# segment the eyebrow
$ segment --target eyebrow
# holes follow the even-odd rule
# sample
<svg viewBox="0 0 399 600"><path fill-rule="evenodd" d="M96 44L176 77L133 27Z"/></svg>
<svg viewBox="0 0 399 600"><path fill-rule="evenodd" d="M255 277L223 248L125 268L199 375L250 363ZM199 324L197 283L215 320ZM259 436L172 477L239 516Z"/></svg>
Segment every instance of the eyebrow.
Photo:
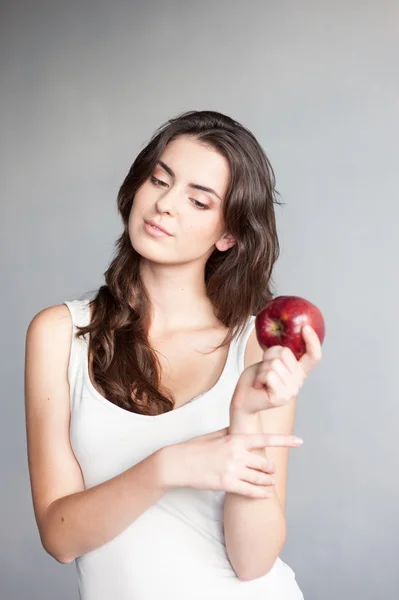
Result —
<svg viewBox="0 0 399 600"><path fill-rule="evenodd" d="M192 188L196 189L215 195L221 202L222 200L218 194L211 188L207 187L197 184L193 183L189 183L188 185L191 189ZM158 163L170 176L174 178L175 174L171 168L165 163L163 161L159 161Z"/></svg>

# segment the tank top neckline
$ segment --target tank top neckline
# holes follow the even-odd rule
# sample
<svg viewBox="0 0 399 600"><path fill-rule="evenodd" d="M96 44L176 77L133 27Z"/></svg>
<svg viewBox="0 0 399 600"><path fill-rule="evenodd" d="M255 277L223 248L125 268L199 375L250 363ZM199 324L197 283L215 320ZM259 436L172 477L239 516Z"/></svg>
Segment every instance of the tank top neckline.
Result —
<svg viewBox="0 0 399 600"><path fill-rule="evenodd" d="M234 351L238 342L238 336L230 341L227 357L220 377L211 389L199 394L178 407L166 412L155 415L148 415L129 411L111 402L98 391L94 386L90 378L89 369L88 344L85 345L84 360L84 377L87 389L93 397L105 406L117 413L130 419L137 419L153 421L159 421L170 418L176 414L180 415L190 410L192 406L194 411L205 403L209 402L217 390L222 388L224 382L228 376L235 352ZM90 314L90 310L88 302L84 305L85 315L85 322L89 323ZM251 315L248 320L249 323Z"/></svg>

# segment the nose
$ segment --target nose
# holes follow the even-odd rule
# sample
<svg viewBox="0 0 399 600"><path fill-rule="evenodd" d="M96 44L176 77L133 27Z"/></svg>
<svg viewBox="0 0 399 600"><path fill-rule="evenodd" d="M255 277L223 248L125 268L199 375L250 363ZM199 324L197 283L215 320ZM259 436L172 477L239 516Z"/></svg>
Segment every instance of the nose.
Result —
<svg viewBox="0 0 399 600"><path fill-rule="evenodd" d="M178 204L179 200L178 196L179 196L178 192L172 188L164 189L158 198L156 202L157 210L160 212L166 212L170 214L175 214Z"/></svg>

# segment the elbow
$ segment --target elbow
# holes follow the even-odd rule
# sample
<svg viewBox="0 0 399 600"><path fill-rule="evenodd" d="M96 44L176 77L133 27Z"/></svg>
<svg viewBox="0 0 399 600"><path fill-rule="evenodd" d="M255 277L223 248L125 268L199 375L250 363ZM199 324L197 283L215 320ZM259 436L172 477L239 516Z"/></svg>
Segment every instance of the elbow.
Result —
<svg viewBox="0 0 399 600"><path fill-rule="evenodd" d="M74 558L66 557L59 546L62 546L62 537L59 531L55 530L54 525L54 519L51 510L55 503L54 501L48 508L45 518L39 524L39 532L41 544L46 553L53 558L60 564L69 564L75 560Z"/></svg>
<svg viewBox="0 0 399 600"><path fill-rule="evenodd" d="M61 555L60 554L60 553L53 549L49 548L49 546L42 541L42 545L47 554L54 558L58 563L63 564L69 564L75 560L72 558L67 558Z"/></svg>
<svg viewBox="0 0 399 600"><path fill-rule="evenodd" d="M254 573L243 573L241 574L237 573L237 576L240 581L252 581L255 579L259 579L260 577L264 577L272 570L271 566L270 569L266 569L259 573L260 572Z"/></svg>
<svg viewBox="0 0 399 600"><path fill-rule="evenodd" d="M75 560L73 559L68 559L61 557L53 556L54 559L61 564L69 564L73 562Z"/></svg>
<svg viewBox="0 0 399 600"><path fill-rule="evenodd" d="M272 570L274 563L271 566L260 571L251 571L253 572L248 571L244 573L236 573L237 576L240 581L244 582L248 582L259 578L265 576Z"/></svg>
<svg viewBox="0 0 399 600"><path fill-rule="evenodd" d="M263 564L262 568L258 568L258 570L253 569L240 572L236 573L237 576L240 581L247 582L266 576L273 568L278 557L277 555L272 562L267 564Z"/></svg>
<svg viewBox="0 0 399 600"><path fill-rule="evenodd" d="M260 564L253 561L251 565L247 564L246 568L238 569L236 571L237 578L241 581L251 581L258 578L266 576L273 568L284 546L285 542L285 535L284 535L272 552L272 554L264 560Z"/></svg>
<svg viewBox="0 0 399 600"><path fill-rule="evenodd" d="M41 534L41 543L43 548L49 556L55 559L58 563L63 564L69 564L73 562L74 558L68 558L62 555L57 548L46 539Z"/></svg>
<svg viewBox="0 0 399 600"><path fill-rule="evenodd" d="M71 558L66 558L62 557L54 556L55 560L61 564L68 564L72 563L75 559Z"/></svg>

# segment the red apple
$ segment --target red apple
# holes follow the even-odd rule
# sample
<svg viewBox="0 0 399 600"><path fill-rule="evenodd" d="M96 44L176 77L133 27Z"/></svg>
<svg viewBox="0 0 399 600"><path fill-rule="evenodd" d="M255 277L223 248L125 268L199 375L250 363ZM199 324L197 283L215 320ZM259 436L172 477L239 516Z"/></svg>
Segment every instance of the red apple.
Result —
<svg viewBox="0 0 399 600"><path fill-rule="evenodd" d="M303 298L295 296L279 296L267 303L257 315L255 322L256 333L259 344L263 350L276 345L288 347L291 349L297 360L306 352L306 348L304 340L301 334L302 326L309 325L314 329L318 336L321 344L323 343L325 335L325 326L323 316L319 309L315 305Z"/></svg>

